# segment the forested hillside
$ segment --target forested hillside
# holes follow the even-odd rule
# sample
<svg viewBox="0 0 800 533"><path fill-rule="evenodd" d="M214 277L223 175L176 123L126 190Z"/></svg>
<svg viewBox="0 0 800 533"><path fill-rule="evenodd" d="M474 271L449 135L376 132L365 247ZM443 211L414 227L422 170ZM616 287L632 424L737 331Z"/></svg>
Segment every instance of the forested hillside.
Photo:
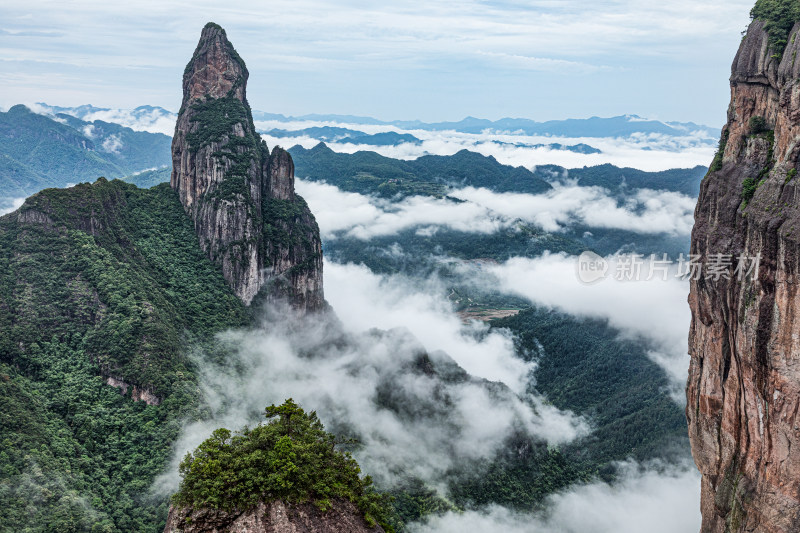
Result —
<svg viewBox="0 0 800 533"><path fill-rule="evenodd" d="M211 336L222 329L249 324L248 313L200 249L190 220L185 215L175 193L165 184L146 191L118 181L101 180L64 190L48 189L29 199L19 211L0 218L0 432L4 441L0 455L0 524L24 524L31 531L153 531L166 518L166 500L148 497L148 489L156 475L162 472L183 419L196 416L199 398L194 367L186 355L190 349L218 350Z"/></svg>
<svg viewBox="0 0 800 533"><path fill-rule="evenodd" d="M69 115L46 116L34 113L24 106L16 105L4 113L0 113L0 199L10 197L25 197L46 187L61 187L86 181L93 181L99 177L118 178L144 170L171 164L170 147L171 139L167 135L136 131L113 123L99 121L85 122Z"/></svg>

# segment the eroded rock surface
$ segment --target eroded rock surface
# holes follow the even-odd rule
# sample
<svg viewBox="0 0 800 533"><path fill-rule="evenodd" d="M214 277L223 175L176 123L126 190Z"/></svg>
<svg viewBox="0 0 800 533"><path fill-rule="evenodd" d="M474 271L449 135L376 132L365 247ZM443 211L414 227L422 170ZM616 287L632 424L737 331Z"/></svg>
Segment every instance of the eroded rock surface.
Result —
<svg viewBox="0 0 800 533"><path fill-rule="evenodd" d="M262 502L255 509L240 513L229 513L204 509L199 510L171 508L164 533L327 533L382 533L383 529L379 526L370 527L353 504L346 501L339 500L334 502L331 508L323 512L310 503L302 504L287 504L281 501L274 501L268 504Z"/></svg>
<svg viewBox="0 0 800 533"><path fill-rule="evenodd" d="M796 61L800 43L795 25L782 56L773 55L763 23L757 20L750 26L732 65L731 97L721 156L702 183L692 237L692 253L701 254L705 263L715 254L731 255L735 269L738 257L761 257L757 275L715 280L703 277L691 283L690 302L692 317L689 345L691 360L687 390L687 416L693 456L702 474L702 531L707 533L738 532L800 532L800 299L797 294L800 281L800 194L796 169L800 152L800 61Z"/></svg>
<svg viewBox="0 0 800 533"><path fill-rule="evenodd" d="M183 99L172 144L173 162L171 185L178 192L185 209L193 219L202 249L221 267L225 278L238 296L248 305L261 293L266 298L285 298L303 312L324 308L322 281L322 253L318 227L304 200L294 193L294 166L288 152L276 147L271 155L265 143L256 132L246 94L248 72L244 63L228 40L225 31L216 24L209 23L203 30L196 50L183 75Z"/></svg>

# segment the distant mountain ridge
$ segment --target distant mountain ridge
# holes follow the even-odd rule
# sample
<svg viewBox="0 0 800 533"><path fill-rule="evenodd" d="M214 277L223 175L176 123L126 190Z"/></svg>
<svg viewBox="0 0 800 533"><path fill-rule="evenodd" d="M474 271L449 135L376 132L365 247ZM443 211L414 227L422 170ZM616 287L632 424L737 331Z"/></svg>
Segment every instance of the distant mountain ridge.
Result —
<svg viewBox="0 0 800 533"><path fill-rule="evenodd" d="M314 181L325 181L346 191L389 197L397 195L405 196L417 194L439 196L447 194L447 187L483 187L493 191L538 194L550 190L553 184L567 179L577 181L577 185L604 187L616 195L623 195L633 189L667 190L696 197L699 192L700 182L707 171L706 167L699 166L689 169L675 169L659 172L646 172L631 168L621 168L609 164L571 169L553 165L541 165L532 170L499 163L495 158L466 150L447 156L423 156L414 160L393 159L371 151L361 151L351 154L337 153L321 142L313 148L306 149L298 145L288 149L295 162L297 177Z"/></svg>
<svg viewBox="0 0 800 533"><path fill-rule="evenodd" d="M111 178L121 177L148 169L171 165L170 146L171 140L167 135L136 131L118 124L99 120L87 122L66 114L47 116L35 113L23 105L16 105L4 113L0 113L0 197L23 197L47 187L61 187L85 181L93 181L100 176Z"/></svg>
<svg viewBox="0 0 800 533"><path fill-rule="evenodd" d="M606 137L625 137L636 134L659 134L671 136L697 135L709 138L718 138L720 128L689 122L663 121L645 118L632 114L608 117L573 118L540 122L532 119L507 117L496 120L485 119L468 116L458 121L427 122L419 120L382 120L367 116L316 113L294 116L253 110L254 121L297 122L308 121L356 125L393 126L403 129L435 131L451 130L466 133L481 133L487 130L498 132L520 133L530 135L601 138ZM62 113L71 115L84 120L102 112L128 116L132 119L145 119L153 121L157 118L167 118L174 121L178 114L160 107L144 105L131 110L126 110L95 107L88 104L75 107L52 106L45 103L37 103L41 111L53 114Z"/></svg>

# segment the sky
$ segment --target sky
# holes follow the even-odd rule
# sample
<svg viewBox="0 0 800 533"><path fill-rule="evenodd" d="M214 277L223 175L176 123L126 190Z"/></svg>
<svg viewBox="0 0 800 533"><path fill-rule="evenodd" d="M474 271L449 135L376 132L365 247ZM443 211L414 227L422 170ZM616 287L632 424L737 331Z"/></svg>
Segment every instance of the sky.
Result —
<svg viewBox="0 0 800 533"><path fill-rule="evenodd" d="M438 1L368 2L361 0L176 1L172 0L115 2L100 1L5 0L0 7L0 106L41 101L66 107L84 104L120 108L153 105L178 110L183 68L191 56L203 25L210 20L223 26L250 70L248 96L253 109L290 115L329 113L367 115L382 119L458 120L468 115L492 119L508 116L544 120L634 114L662 120L689 121L720 127L725 122L730 66L754 0L673 1L637 0Z"/></svg>

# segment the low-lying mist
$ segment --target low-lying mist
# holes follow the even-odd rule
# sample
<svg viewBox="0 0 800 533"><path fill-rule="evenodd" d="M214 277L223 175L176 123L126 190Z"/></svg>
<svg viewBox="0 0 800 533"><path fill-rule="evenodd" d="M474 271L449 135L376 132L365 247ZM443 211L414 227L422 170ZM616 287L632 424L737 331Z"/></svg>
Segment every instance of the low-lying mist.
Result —
<svg viewBox="0 0 800 533"><path fill-rule="evenodd" d="M514 227L520 220L550 232L559 232L576 225L599 228L624 230L642 234L660 233L689 236L693 222L694 199L680 193L642 189L634 191L622 202L601 187L586 187L573 184L556 184L552 190L541 194L498 193L482 188L464 188L450 191L447 198L415 196L395 201L343 191L333 185L297 179L297 191L307 200L321 227L323 239L331 239L341 235L362 240L389 235L395 235L404 230L416 228L423 230L442 228L471 233L492 234L504 228Z"/></svg>
<svg viewBox="0 0 800 533"><path fill-rule="evenodd" d="M500 163L530 168L539 165L552 164L570 168L599 165L608 163L622 167L631 167L647 171L657 171L675 168L689 168L699 165L707 165L715 153L717 140L699 132L688 132L684 137L652 133L637 133L624 137L562 137L520 134L516 132L497 132L467 133L450 130L407 130L391 126L385 126L309 121L290 123L271 121L257 121L256 126L262 131L274 129L299 129L324 126L344 127L372 134L388 131L412 135L422 142L388 146L330 142L326 143L337 152L375 151L385 156L400 159L414 159L424 155L452 155L464 149L495 157ZM269 145L292 146L298 143L308 149L318 144L320 140L310 137L285 138L262 135ZM600 150L600 153L583 153L548 148L551 143L566 145L586 144Z"/></svg>
<svg viewBox="0 0 800 533"><path fill-rule="evenodd" d="M175 454L168 472L156 482L156 491L169 494L177 488L177 465L181 458L219 427L234 429L258 423L265 406L291 397L307 410L315 410L328 428L341 436L356 438L360 443L352 452L364 469L385 489L411 478L422 479L432 486L444 487L446 475L454 470L477 468L477 460L494 458L508 437L521 434L553 444L566 443L590 431L586 420L555 408L536 395L515 393L527 380L533 367L515 358L507 335L464 326L444 305L421 293L381 284L360 267L327 265L326 280L327 287L347 286L331 293L334 302L346 293L350 303L342 306L341 321L332 316L320 315L301 319L282 309L267 309L261 329L226 332L219 337L230 353L225 363L213 362L199 353L194 356L200 370L201 387L210 415L207 419L187 424L175 448ZM463 362L473 374L469 376L456 362ZM388 323L397 326L392 329L373 329Z"/></svg>
<svg viewBox="0 0 800 533"><path fill-rule="evenodd" d="M629 462L620 465L621 475L619 481L613 485L599 481L573 487L566 491L550 496L545 503L545 511L536 513L515 511L498 505L462 512L451 512L433 517L424 523L411 524L408 530L414 533L481 533L489 531L502 531L506 533L643 533L696 533L702 524L699 507L700 491L700 475L691 464L671 465L654 463L644 466Z"/></svg>

